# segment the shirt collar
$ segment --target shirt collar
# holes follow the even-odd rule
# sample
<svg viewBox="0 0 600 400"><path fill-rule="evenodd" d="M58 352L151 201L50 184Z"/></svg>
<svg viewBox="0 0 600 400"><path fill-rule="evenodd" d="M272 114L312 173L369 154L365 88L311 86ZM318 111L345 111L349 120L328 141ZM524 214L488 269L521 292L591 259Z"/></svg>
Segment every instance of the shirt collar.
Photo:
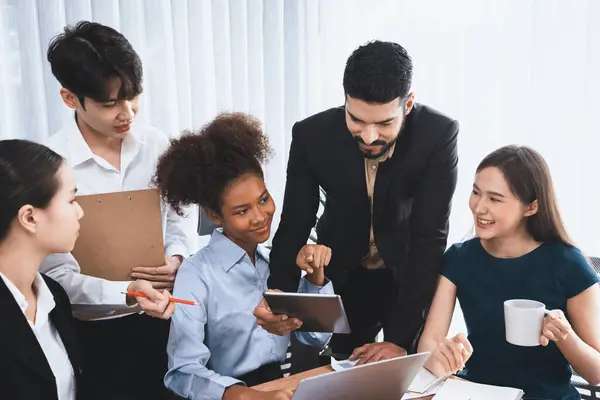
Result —
<svg viewBox="0 0 600 400"><path fill-rule="evenodd" d="M70 118L68 124L64 127L67 143L67 152L66 156L67 162L71 168L73 168L89 160L94 158L94 154L83 137L76 121L76 115L72 118ZM128 150L133 150L138 144L142 145L146 144L144 137L136 132L135 120L131 127L131 131L126 135L123 141L123 146Z"/></svg>
<svg viewBox="0 0 600 400"><path fill-rule="evenodd" d="M55 305L54 297L48 287L42 276L38 273L34 281L33 286L37 293L36 324L43 319L47 319L47 315L54 309ZM28 303L25 297L16 286L5 275L0 272L0 276L11 293L24 314L25 314L28 306Z"/></svg>
<svg viewBox="0 0 600 400"><path fill-rule="evenodd" d="M243 257L247 255L246 251L240 247L224 235L222 228L218 228L213 231L208 247L218 256L216 258L221 265L223 269L227 272L240 261ZM268 263L268 256L259 244L256 253Z"/></svg>

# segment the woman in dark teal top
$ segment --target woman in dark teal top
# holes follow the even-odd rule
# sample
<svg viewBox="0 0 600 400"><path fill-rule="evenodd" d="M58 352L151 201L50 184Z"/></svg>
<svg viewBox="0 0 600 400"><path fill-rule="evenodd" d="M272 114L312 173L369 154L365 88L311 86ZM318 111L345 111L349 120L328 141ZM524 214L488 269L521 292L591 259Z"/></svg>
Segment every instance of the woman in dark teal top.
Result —
<svg viewBox="0 0 600 400"><path fill-rule="evenodd" d="M600 384L600 293L599 278L580 251L572 245L565 231L558 209L548 168L542 157L535 151L525 147L508 146L491 153L479 166L469 204L475 220L476 238L453 246L445 254L444 267L419 346L419 351L433 352L425 366L437 376L455 374L478 383L519 388L525 391L526 399L580 399L579 393L570 385L570 365L592 384ZM510 344L505 340L504 301L511 299L530 299L542 302L552 311L544 320L540 347L522 347ZM462 334L447 338L449 328L457 297L463 311L469 336Z"/></svg>

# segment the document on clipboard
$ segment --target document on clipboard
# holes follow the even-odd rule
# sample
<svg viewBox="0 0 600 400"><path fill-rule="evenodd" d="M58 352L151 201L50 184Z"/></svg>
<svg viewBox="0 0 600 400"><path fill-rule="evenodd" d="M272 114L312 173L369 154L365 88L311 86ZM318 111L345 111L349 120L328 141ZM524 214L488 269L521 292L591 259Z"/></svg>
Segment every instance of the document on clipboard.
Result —
<svg viewBox="0 0 600 400"><path fill-rule="evenodd" d="M81 273L113 281L129 281L132 268L140 266L149 267L158 267L165 264L160 197L157 189L142 190L77 196L76 199L84 212L84 216L81 220L80 232L72 254L81 267Z"/></svg>

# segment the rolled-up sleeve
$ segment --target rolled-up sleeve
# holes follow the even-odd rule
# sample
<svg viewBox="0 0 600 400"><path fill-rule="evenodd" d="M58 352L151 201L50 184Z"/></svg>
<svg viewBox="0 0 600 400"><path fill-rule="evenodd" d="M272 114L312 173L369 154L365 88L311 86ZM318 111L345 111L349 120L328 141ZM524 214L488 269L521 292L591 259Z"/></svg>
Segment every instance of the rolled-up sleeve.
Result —
<svg viewBox="0 0 600 400"><path fill-rule="evenodd" d="M171 326L167 349L169 369L164 379L165 386L180 396L190 399L220 400L224 393L225 389L234 384L243 384L242 382L231 377L221 375L205 367L212 354L204 342L207 317L208 286L192 263L185 259L177 275L174 290L174 297L194 300L200 305L196 306L178 306L171 319Z"/></svg>
<svg viewBox="0 0 600 400"><path fill-rule="evenodd" d="M63 288L69 297L73 311L76 316L85 315L89 313L110 315L119 310L129 308L126 302L126 295L122 293L127 291L130 281L110 281L100 278L81 274L79 265L71 253L56 253L46 257L39 268L40 272L57 281Z"/></svg>

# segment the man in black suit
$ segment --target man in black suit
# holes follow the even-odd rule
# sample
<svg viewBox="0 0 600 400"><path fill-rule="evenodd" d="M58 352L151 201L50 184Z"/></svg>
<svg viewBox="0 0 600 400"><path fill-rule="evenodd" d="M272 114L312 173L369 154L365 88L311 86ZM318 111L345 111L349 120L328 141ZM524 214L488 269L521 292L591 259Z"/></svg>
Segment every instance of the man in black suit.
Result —
<svg viewBox="0 0 600 400"><path fill-rule="evenodd" d="M270 258L271 272L268 287L293 292L297 290L301 270L326 266L325 272L342 298L352 331L350 335L334 335L330 344L332 352L361 358L361 364L413 352L435 289L447 240L450 205L457 179L457 146L458 122L427 106L415 103L411 88L412 62L405 49L397 43L374 41L360 47L349 57L344 74L345 106L318 113L294 125L287 172L287 180L281 221L274 239ZM326 254L304 254L304 260L298 255L316 221L320 187L327 193L324 211L317 224L318 243L331 249L331 258ZM373 344L376 335L383 327L385 342ZM258 321L269 331L269 323L282 322Z"/></svg>

